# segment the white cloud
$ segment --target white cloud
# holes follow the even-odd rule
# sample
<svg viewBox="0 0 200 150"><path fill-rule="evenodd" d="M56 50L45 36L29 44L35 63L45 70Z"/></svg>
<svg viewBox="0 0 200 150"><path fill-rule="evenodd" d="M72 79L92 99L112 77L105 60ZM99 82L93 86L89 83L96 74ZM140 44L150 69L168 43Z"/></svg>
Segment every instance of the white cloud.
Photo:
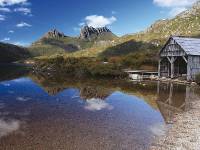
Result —
<svg viewBox="0 0 200 150"><path fill-rule="evenodd" d="M10 41L10 38L9 37L6 37L0 41L4 42L9 41Z"/></svg>
<svg viewBox="0 0 200 150"><path fill-rule="evenodd" d="M25 27L29 27L33 26L25 22L22 22L16 25L16 27L20 28Z"/></svg>
<svg viewBox="0 0 200 150"><path fill-rule="evenodd" d="M8 33L14 33L14 31L13 30L9 30Z"/></svg>
<svg viewBox="0 0 200 150"><path fill-rule="evenodd" d="M158 6L161 7L165 8L169 8L170 9L169 14L170 17L173 17L186 10L187 10L187 8L191 6L196 2L199 0L153 0L153 3Z"/></svg>
<svg viewBox="0 0 200 150"><path fill-rule="evenodd" d="M5 15L1 15L0 13L0 21L4 21L6 19Z"/></svg>
<svg viewBox="0 0 200 150"><path fill-rule="evenodd" d="M15 8L14 11L16 12L20 12L24 14L25 15L31 15L31 9L29 8L22 7L18 8Z"/></svg>
<svg viewBox="0 0 200 150"><path fill-rule="evenodd" d="M102 16L94 15L90 15L92 16L87 16L85 19L87 25L90 26L91 26L95 28L101 27L105 27L105 26L113 24L117 19L113 16L109 18Z"/></svg>
<svg viewBox="0 0 200 150"><path fill-rule="evenodd" d="M19 4L23 4L27 3L27 0L0 0L0 6L9 6Z"/></svg>
<svg viewBox="0 0 200 150"><path fill-rule="evenodd" d="M0 12L7 12L5 13L10 12L12 11L8 8L0 8Z"/></svg>
<svg viewBox="0 0 200 150"><path fill-rule="evenodd" d="M187 7L192 5L198 0L153 0L154 4L155 4L162 7Z"/></svg>

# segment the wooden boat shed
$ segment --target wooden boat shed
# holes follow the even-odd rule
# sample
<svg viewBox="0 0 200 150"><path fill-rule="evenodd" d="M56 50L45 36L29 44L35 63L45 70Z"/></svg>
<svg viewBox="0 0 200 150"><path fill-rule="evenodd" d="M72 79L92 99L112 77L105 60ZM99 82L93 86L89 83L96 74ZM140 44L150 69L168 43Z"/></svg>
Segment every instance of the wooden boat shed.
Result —
<svg viewBox="0 0 200 150"><path fill-rule="evenodd" d="M158 69L159 77L176 78L180 77L184 77L188 80L192 80L191 81L195 79L196 74L200 73L200 39L196 38L177 37L173 36L169 38L169 39L165 45L161 50L159 54L159 67Z"/></svg>

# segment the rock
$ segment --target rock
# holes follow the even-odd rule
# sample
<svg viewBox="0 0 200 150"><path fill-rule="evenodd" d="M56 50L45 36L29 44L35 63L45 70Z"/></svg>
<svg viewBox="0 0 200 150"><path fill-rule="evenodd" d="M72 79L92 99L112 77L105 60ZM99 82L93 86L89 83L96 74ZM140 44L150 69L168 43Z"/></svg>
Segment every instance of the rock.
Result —
<svg viewBox="0 0 200 150"><path fill-rule="evenodd" d="M87 40L91 40L95 37L97 37L102 34L107 33L112 33L107 27L97 28L86 26L85 26L81 29L80 38L80 39Z"/></svg>
<svg viewBox="0 0 200 150"><path fill-rule="evenodd" d="M44 37L47 38L60 38L67 37L63 34L65 33L62 33L55 29L54 29L50 30L50 31L46 33Z"/></svg>

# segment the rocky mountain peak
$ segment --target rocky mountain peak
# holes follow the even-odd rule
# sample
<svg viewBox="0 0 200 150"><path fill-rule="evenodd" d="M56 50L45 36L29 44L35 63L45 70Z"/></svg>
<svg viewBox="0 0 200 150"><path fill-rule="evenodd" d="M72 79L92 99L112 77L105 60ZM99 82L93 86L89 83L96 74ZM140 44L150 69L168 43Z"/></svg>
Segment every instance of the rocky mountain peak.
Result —
<svg viewBox="0 0 200 150"><path fill-rule="evenodd" d="M50 31L46 33L44 37L47 38L62 38L67 36L63 35L65 34L60 32L56 29L54 29L50 30Z"/></svg>
<svg viewBox="0 0 200 150"><path fill-rule="evenodd" d="M107 33L112 33L107 27L97 28L86 26L85 26L81 29L80 38L83 39L90 40L94 37L97 37L102 34Z"/></svg>

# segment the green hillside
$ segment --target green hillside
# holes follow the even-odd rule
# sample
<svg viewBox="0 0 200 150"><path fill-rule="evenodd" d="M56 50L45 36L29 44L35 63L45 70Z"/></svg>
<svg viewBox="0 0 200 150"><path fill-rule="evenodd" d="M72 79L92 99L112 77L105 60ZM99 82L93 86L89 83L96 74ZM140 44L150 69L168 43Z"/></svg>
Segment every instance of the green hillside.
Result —
<svg viewBox="0 0 200 150"><path fill-rule="evenodd" d="M28 58L29 56L30 58L30 53L28 52L26 48L21 47L10 44L0 43L0 63L6 63L13 62Z"/></svg>

